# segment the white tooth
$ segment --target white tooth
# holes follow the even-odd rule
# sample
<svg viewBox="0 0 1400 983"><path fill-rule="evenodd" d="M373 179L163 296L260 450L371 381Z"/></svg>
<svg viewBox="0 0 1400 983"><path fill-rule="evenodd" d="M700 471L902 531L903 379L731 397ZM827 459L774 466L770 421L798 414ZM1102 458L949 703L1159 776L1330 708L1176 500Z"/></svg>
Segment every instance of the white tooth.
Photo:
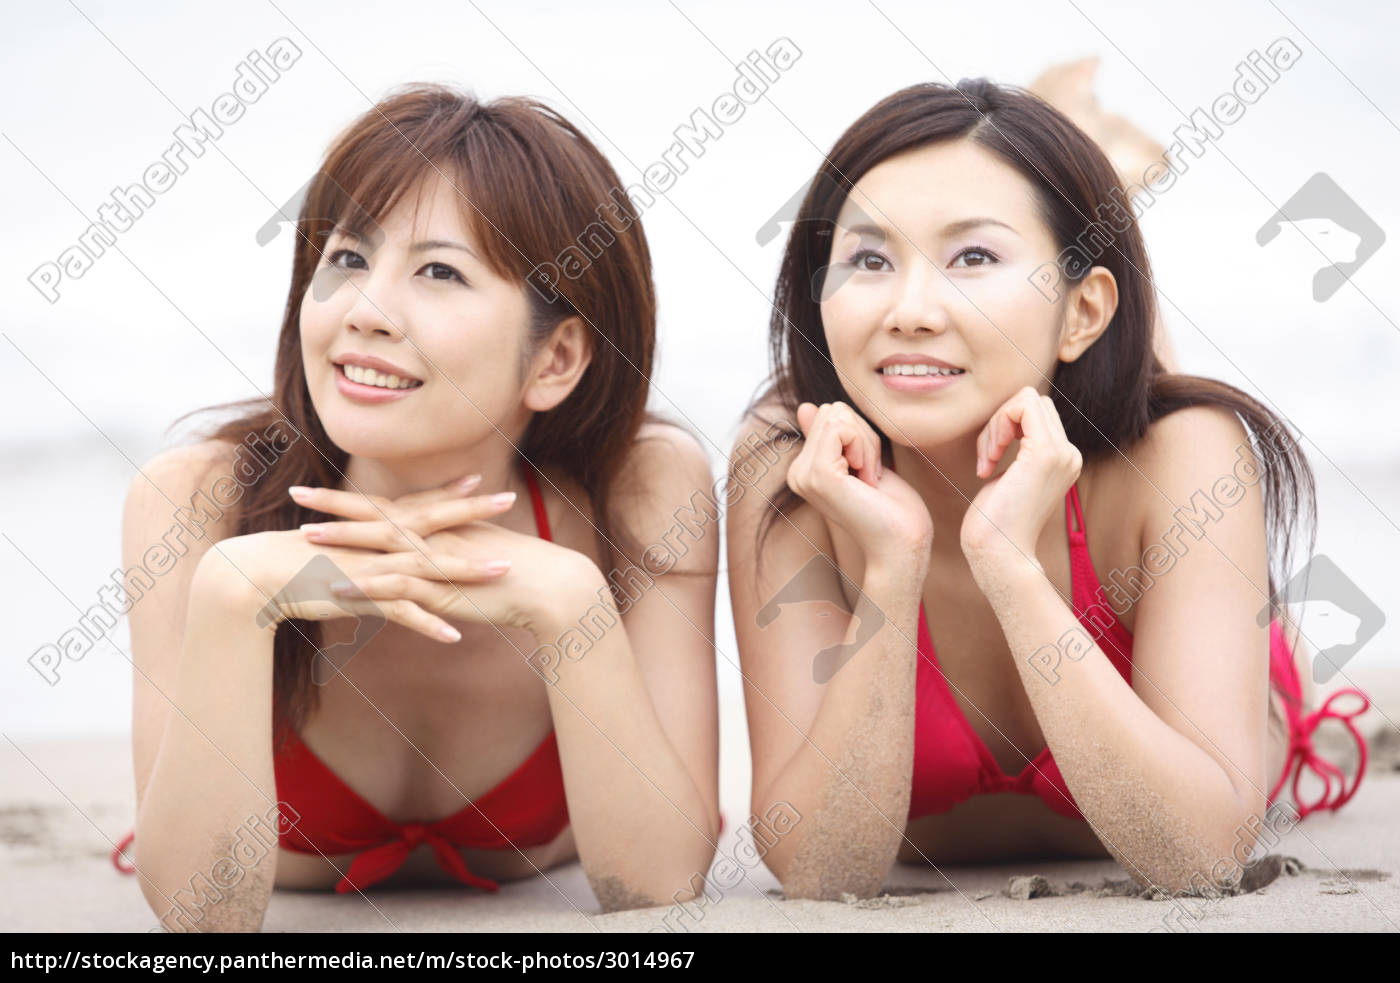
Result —
<svg viewBox="0 0 1400 983"><path fill-rule="evenodd" d="M880 370L885 375L916 375L921 376L928 375L951 376L961 374L961 370L924 364L900 363L887 366Z"/></svg>
<svg viewBox="0 0 1400 983"><path fill-rule="evenodd" d="M363 367L347 364L342 367L347 377L360 384L391 389L410 388L415 384L412 380L402 379L394 375L386 375Z"/></svg>

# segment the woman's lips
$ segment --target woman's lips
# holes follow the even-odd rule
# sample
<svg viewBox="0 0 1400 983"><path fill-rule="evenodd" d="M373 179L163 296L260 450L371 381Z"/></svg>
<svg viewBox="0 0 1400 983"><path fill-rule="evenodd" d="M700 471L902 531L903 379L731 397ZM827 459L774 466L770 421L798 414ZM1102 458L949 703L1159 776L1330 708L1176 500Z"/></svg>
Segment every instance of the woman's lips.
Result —
<svg viewBox="0 0 1400 983"><path fill-rule="evenodd" d="M964 377L966 373L948 375L940 374L914 375L890 374L876 371L885 387L896 391L917 392L927 392L943 389Z"/></svg>
<svg viewBox="0 0 1400 983"><path fill-rule="evenodd" d="M343 366L335 365L336 385L341 394L356 402L367 404L377 404L395 401L406 397L423 388L423 385L400 389L391 389L355 382L346 375Z"/></svg>

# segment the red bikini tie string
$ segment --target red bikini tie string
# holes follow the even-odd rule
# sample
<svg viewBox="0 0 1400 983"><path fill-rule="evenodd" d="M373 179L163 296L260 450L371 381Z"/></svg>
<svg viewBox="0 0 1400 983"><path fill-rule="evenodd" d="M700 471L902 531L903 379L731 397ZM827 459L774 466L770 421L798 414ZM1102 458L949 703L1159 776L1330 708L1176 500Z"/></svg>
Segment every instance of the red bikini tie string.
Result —
<svg viewBox="0 0 1400 983"><path fill-rule="evenodd" d="M136 869L134 865L124 865L124 851L134 842L135 836L134 830L124 837L113 850L110 856L111 862L118 871L127 874L135 873Z"/></svg>
<svg viewBox="0 0 1400 983"><path fill-rule="evenodd" d="M1285 700L1291 732L1289 761L1297 760L1292 786L1293 797L1299 808L1299 820L1320 809L1337 810L1355 794L1366 771L1368 756L1367 744L1352 721L1370 708L1370 701L1363 692L1353 688L1345 688L1332 693L1318 710L1303 717L1291 701ZM1316 753L1312 739L1313 734L1322 721L1330 718L1340 720L1351 734L1359 749L1359 763L1354 780L1348 789L1345 775L1339 768ZM1310 769L1323 783L1323 790L1318 799L1311 803L1304 803L1299 790L1304 768ZM1340 699L1355 696L1361 703L1349 712L1336 709L1332 705ZM1287 779L1286 770L1269 798L1274 799ZM1337 797L1333 798L1333 779L1338 782Z"/></svg>
<svg viewBox="0 0 1400 983"><path fill-rule="evenodd" d="M410 852L424 842L429 844L439 865L462 883L492 892L497 891L499 886L495 881L479 877L470 872L452 844L423 823L408 823L399 828L400 838L362 852L336 886L337 893L349 893L356 890L362 890L388 877L400 868Z"/></svg>

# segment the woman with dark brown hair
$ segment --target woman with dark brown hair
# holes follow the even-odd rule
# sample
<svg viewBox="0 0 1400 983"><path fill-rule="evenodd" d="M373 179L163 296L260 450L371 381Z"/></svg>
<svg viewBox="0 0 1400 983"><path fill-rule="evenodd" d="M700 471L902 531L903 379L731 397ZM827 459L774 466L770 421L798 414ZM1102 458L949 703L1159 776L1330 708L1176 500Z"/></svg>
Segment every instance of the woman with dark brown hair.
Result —
<svg viewBox="0 0 1400 983"><path fill-rule="evenodd" d="M715 526L675 538L676 515L712 488L707 456L695 438L646 412L656 313L649 253L636 212L611 166L585 136L545 105L515 97L485 103L441 86L403 89L364 114L336 140L304 196L271 398L251 400L200 443L161 453L132 484L125 509L124 552L131 561L167 529L171 502L204 515L201 533L131 614L136 671L133 738L138 805L133 862L147 900L167 927L258 928L274 886L361 891L379 882L459 882L487 889L579 858L604 911L691 897L694 872L708 870L718 831L717 704L712 635L718 532ZM604 245L546 285L531 279L574 240Z"/></svg>
<svg viewBox="0 0 1400 983"><path fill-rule="evenodd" d="M734 475L752 474L763 431L786 430L765 454L779 459L728 512L729 580L747 695L755 811L786 800L804 819L764 857L792 898L875 894L895 860L934 863L1111 855L1139 882L1172 891L1234 888L1287 779L1309 764L1326 774L1308 739L1330 707L1304 718L1297 666L1305 647L1276 601L1294 524L1314 511L1311 470L1283 420L1251 396L1219 382L1169 371L1154 352L1155 288L1131 201L1104 152L1062 113L1029 92L974 80L913 86L882 100L840 136L807 193L785 249L771 323L773 375L746 415L730 465ZM1315 801L1298 801L1298 812L1337 807L1354 793L1359 776Z"/></svg>

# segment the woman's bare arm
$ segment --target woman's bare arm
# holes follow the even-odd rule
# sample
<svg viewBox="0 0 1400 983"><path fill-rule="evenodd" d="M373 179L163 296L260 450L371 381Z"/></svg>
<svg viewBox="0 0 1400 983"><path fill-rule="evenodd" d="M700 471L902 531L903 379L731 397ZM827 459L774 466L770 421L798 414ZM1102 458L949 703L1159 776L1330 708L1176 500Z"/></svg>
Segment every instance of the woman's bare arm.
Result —
<svg viewBox="0 0 1400 983"><path fill-rule="evenodd" d="M764 544L761 572L755 548L758 523L785 484L786 472L802 445L787 443L780 459L752 452L752 444L769 428L751 418L740 433L731 458L731 480L747 486L742 497L731 501L727 524L730 590L742 669L753 766L752 807L757 816L784 802L798 818L790 832L768 848L763 858L790 897L834 899L847 892L869 897L878 891L895 860L908 818L912 769L918 605L927 569L927 553L911 555L902 568L868 564L859 587L865 596L853 612L842 602L822 601L842 596L832 539L823 516L807 505L777 520ZM858 637L862 615L880 626L823 684L814 679L814 659L821 650ZM789 584L800 584L775 611L770 605Z"/></svg>
<svg viewBox="0 0 1400 983"><path fill-rule="evenodd" d="M617 483L618 509L651 561L609 572L626 599L618 606L606 591L607 575L591 563L580 564L570 591L550 606L553 614L535 631L540 645L555 645L562 656L543 665L559 747L570 816L582 866L604 911L657 906L696 897L713 858L718 834L718 707L714 646L714 608L719 546L719 524L709 464L702 447L674 427L646 427Z"/></svg>
<svg viewBox="0 0 1400 983"><path fill-rule="evenodd" d="M227 445L212 443L165 453L152 461L132 483L124 512L123 564L126 569L139 562L150 546L181 543L186 549L133 606L130 614L134 675L133 749L138 809L134 855L143 893L155 914L167 927L203 930L255 930L260 926L275 875L276 846L263 849L257 862L245 867L236 851L240 838L252 849L250 818L277 831L271 747L272 631L256 626L255 614L263 602L239 570L211 545L231 534L231 516L215 507L212 520L201 526L187 519L203 509L199 499L192 511L191 499L227 472L233 458Z"/></svg>
<svg viewBox="0 0 1400 983"><path fill-rule="evenodd" d="M1242 425L1222 411L1194 407L1160 420L1132 463L1141 472L1140 492L1147 500L1141 540L1144 569L1158 571L1137 601L1131 686L1120 676L1043 574L1026 564L1019 572L979 580L999 618L1039 724L1074 800L1100 839L1135 879L1179 892L1203 884L1217 887L1253 842L1246 819L1263 816L1266 798L1264 760L1268 683L1268 632L1256 626L1255 615L1267 602L1264 514L1258 486L1236 482L1239 447L1249 447ZM1210 517L1197 527L1181 519L1178 507ZM1232 504L1202 506L1223 496Z"/></svg>

